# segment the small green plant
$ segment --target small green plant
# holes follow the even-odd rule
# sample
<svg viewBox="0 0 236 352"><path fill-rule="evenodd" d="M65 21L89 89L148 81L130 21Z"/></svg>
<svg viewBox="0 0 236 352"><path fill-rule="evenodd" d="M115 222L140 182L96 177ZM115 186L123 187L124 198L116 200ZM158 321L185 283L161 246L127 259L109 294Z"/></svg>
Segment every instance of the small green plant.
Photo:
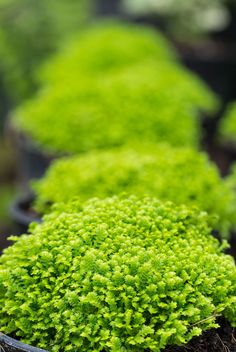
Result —
<svg viewBox="0 0 236 352"><path fill-rule="evenodd" d="M194 336L200 335L203 331L216 326L216 317L224 315L235 326L235 309L236 269L233 258L223 253L218 241L211 236L208 215L194 208L178 207L169 202L162 205L158 200L146 198L141 200L133 196L129 198L115 197L104 200L92 199L82 206L76 202L56 206L54 212L44 218L44 223L31 227L31 234L15 238L16 243L7 249L0 259L0 309L1 331L20 337L24 342L44 348L53 352L62 351L160 351L169 344L177 345L186 343Z"/></svg>
<svg viewBox="0 0 236 352"><path fill-rule="evenodd" d="M221 120L219 130L219 137L223 142L230 143L235 145L236 143L236 102L230 105L227 110L224 117Z"/></svg>
<svg viewBox="0 0 236 352"><path fill-rule="evenodd" d="M170 200L178 204L196 205L201 209L217 216L214 226L223 236L227 236L232 228L236 227L236 198L233 187L231 188L226 181L222 180L216 167L210 162L205 154L184 148L175 149L167 145L152 145L137 151L130 148L117 150L91 153L84 155L61 159L54 162L43 179L34 182L33 187L36 194L35 207L39 213L45 213L49 211L53 203L60 202L68 202L77 196L82 203L88 199L94 197L104 198L124 192L141 196L147 195L154 196L162 200Z"/></svg>
<svg viewBox="0 0 236 352"><path fill-rule="evenodd" d="M102 75L116 71L139 62L153 58L158 61L175 61L177 58L174 50L164 36L157 31L151 28L119 21L111 20L104 20L92 25L81 33L77 34L63 49L50 60L46 64L40 72L40 80L44 83L52 83L57 84L62 81L66 82L77 77L79 79L81 74L85 74L91 76L98 75Z"/></svg>
<svg viewBox="0 0 236 352"><path fill-rule="evenodd" d="M158 63L153 60L149 60L112 74L94 77L82 75L66 82L60 82L56 85L48 86L35 97L22 106L15 114L13 122L17 128L25 132L44 149L54 152L62 152L75 153L88 151L94 149L112 147L122 145L132 140L146 140L154 142L166 141L174 145L186 145L196 148L200 139L198 115L199 109L213 111L217 105L217 101L214 95L209 91L205 85L180 66L172 63Z"/></svg>

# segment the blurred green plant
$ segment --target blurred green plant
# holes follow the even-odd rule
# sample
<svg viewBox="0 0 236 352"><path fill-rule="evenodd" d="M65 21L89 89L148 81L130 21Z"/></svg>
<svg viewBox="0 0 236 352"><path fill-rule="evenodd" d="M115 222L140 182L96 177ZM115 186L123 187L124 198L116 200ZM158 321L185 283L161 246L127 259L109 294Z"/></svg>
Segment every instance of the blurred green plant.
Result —
<svg viewBox="0 0 236 352"><path fill-rule="evenodd" d="M103 76L104 74L117 72L122 69L137 63L141 63L148 59L154 59L158 62L167 61L176 61L177 57L175 52L171 45L162 34L155 30L146 26L140 26L112 19L100 21L92 25L81 33L74 36L68 44L67 42L62 50L49 60L42 68L39 73L39 79L43 84L47 83L56 84L60 82L66 83L77 78L80 79L81 74L93 77L97 75Z"/></svg>
<svg viewBox="0 0 236 352"><path fill-rule="evenodd" d="M224 246L211 236L208 215L194 208L178 207L169 202L163 204L156 200L147 198L141 200L133 196L127 199L116 197L103 200L93 199L82 205L76 202L57 206L53 213L45 217L43 223L31 227L31 234L15 238L16 244L6 249L0 260L0 309L1 331L20 337L25 342L54 352L61 351L154 351L158 352L170 345L181 345L208 329L217 327L216 318L223 315L231 322L232 326L236 326L235 311L236 268L233 258L223 253Z"/></svg>
<svg viewBox="0 0 236 352"><path fill-rule="evenodd" d="M15 112L12 122L18 130L25 132L35 142L46 151L75 153L88 151L94 149L118 146L133 140L146 140L154 142L166 141L174 145L186 145L197 148L200 138L200 124L198 118L200 110L213 111L218 107L218 102L215 96L199 79L177 64L168 62L162 63L147 58L147 60L122 70L116 73L97 76L75 75L67 81L62 80L56 85L46 85L45 89Z"/></svg>
<svg viewBox="0 0 236 352"><path fill-rule="evenodd" d="M153 16L158 15L160 19L164 19L166 28L174 37L178 37L182 39L193 39L197 37L206 35L210 32L219 31L225 28L230 23L230 14L227 5L230 1L222 0L144 0L122 0L123 8L125 12L136 15L149 15Z"/></svg>
<svg viewBox="0 0 236 352"><path fill-rule="evenodd" d="M10 184L0 184L0 237L1 235L1 227L3 227L5 229L7 226L12 224L12 220L9 214L9 208L11 204L12 200L16 193L16 190L14 185Z"/></svg>
<svg viewBox="0 0 236 352"><path fill-rule="evenodd" d="M225 113L225 114L220 121L218 136L220 140L224 143L227 143L232 145L236 145L236 102L234 102L229 105Z"/></svg>
<svg viewBox="0 0 236 352"><path fill-rule="evenodd" d="M91 4L89 0L39 0L0 0L0 74L3 78L3 84L12 103L18 103L21 99L31 95L35 90L37 83L35 75L43 61L54 51L61 46L64 40L75 31L79 29L88 17L91 10Z"/></svg>
<svg viewBox="0 0 236 352"><path fill-rule="evenodd" d="M170 200L178 204L196 205L202 210L216 216L214 226L223 236L228 236L230 231L236 227L236 197L233 186L229 186L226 181L222 180L216 167L210 162L205 154L184 148L172 148L167 145L146 145L140 149L124 148L116 150L91 153L84 155L60 159L52 164L43 179L35 181L32 185L36 195L35 204L36 210L42 214L50 211L53 204L59 202L69 202L76 196L82 203L92 197L103 198L124 192L141 196L148 195L163 200Z"/></svg>

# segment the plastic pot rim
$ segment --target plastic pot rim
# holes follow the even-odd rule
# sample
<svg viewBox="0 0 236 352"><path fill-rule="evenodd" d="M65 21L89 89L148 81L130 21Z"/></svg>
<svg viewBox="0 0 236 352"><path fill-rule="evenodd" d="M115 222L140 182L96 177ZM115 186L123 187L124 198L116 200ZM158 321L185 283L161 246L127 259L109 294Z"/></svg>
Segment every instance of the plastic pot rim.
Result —
<svg viewBox="0 0 236 352"><path fill-rule="evenodd" d="M0 332L0 349L4 350L2 351L16 352L14 351L25 352L48 352L48 351L35 347L25 344L6 335Z"/></svg>
<svg viewBox="0 0 236 352"><path fill-rule="evenodd" d="M30 223L35 222L39 223L41 222L41 218L39 217L35 217L28 214L27 214L26 210L28 207L32 202L34 198L35 197L31 194L27 194L19 197L10 205L9 212L14 221L15 221L23 225L28 227Z"/></svg>

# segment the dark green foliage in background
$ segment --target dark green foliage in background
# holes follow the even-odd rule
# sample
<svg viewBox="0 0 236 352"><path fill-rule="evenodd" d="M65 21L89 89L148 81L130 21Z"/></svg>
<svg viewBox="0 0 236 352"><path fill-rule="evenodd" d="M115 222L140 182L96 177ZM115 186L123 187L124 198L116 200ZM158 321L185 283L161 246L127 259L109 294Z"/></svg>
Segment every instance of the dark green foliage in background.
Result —
<svg viewBox="0 0 236 352"><path fill-rule="evenodd" d="M81 28L89 16L91 4L89 0L39 0L0 0L0 74L3 78L3 83L6 91L12 103L17 103L22 99L34 93L37 83L35 75L41 64L48 56L51 53L61 46L63 41L72 33Z"/></svg>

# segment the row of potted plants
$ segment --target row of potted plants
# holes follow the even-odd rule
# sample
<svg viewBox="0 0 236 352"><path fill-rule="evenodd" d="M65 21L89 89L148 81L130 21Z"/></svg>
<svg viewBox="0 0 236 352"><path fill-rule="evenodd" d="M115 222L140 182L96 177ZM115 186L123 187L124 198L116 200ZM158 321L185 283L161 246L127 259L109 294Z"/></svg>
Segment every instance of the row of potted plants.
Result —
<svg viewBox="0 0 236 352"><path fill-rule="evenodd" d="M200 127L199 110L211 113L217 110L219 103L216 97L198 78L182 67L171 47L161 35L156 34L154 30L141 28L119 22L112 22L108 21L99 25L95 25L81 36L75 38L67 48L47 65L42 72L43 88L35 97L27 102L16 111L11 122L14 129L18 131L42 149L45 153L50 155L70 153L85 152L94 149L118 146L133 140L147 139L154 142L167 141L174 145L186 145L197 147L200 142ZM178 115L178 124L172 127Z"/></svg>
<svg viewBox="0 0 236 352"><path fill-rule="evenodd" d="M221 178L215 165L209 161L205 154L188 148L174 148L166 144L149 144L145 145L127 146L110 150L92 152L78 156L66 157L55 160L49 168L43 178L31 184L36 198L29 204L28 209L33 209L39 216L50 212L54 204L60 202L67 203L76 196L83 202L90 198L96 197L103 198L124 192L139 195L149 195L165 201L169 200L179 204L196 205L201 209L213 215L217 215L214 227L224 237L229 237L236 225L235 208L236 204L235 183L234 176L231 175L224 179ZM23 212L27 214L27 210Z"/></svg>
<svg viewBox="0 0 236 352"><path fill-rule="evenodd" d="M80 200L56 206L53 212L46 216L42 224L32 226L29 234L14 238L15 244L7 249L1 259L0 280L0 316L2 328L5 332L22 338L25 342L52 351L161 351L167 346L185 344L193 337L201 335L204 330L217 327L217 317L224 316L235 326L236 288L236 268L232 258L223 253L223 247L211 234L208 215L194 208L161 202L155 199L124 195L103 199L91 199L82 205Z"/></svg>
<svg viewBox="0 0 236 352"><path fill-rule="evenodd" d="M35 212L35 222L30 224L27 234L11 238L15 243L4 251L0 259L0 311L1 331L11 336L0 335L0 346L11 351L38 351L13 339L51 351L184 351L188 343L211 352L207 331L211 332L215 352L221 351L222 345L217 344L217 327L221 326L225 347L233 351L235 344L231 338L236 321L236 266L232 256L225 254L229 244L221 238L229 238L235 227L235 181L234 172L225 179L221 178L219 172L204 153L199 152L201 137L199 111L215 112L220 106L219 100L198 78L183 68L168 43L152 30L110 21L87 30L83 36L77 37L41 71L42 88L37 95L15 111L10 122L11 128L25 145L33 147L45 162L44 167L37 176L55 159L43 178L31 184L36 196L27 210ZM32 178L32 172L24 176L27 181Z"/></svg>

